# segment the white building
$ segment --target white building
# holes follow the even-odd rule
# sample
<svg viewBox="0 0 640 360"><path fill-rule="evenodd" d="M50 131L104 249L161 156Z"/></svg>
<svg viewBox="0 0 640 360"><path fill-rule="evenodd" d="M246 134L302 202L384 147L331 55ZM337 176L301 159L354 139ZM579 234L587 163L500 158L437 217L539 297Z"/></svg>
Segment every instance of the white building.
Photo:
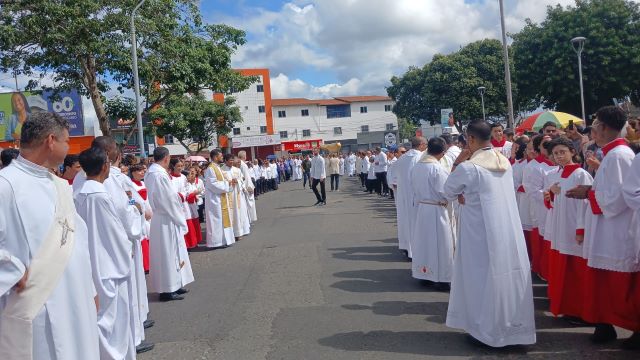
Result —
<svg viewBox="0 0 640 360"><path fill-rule="evenodd" d="M397 118L392 111L393 102L388 96L347 96L330 99L312 100L304 98L272 99L273 114L275 133L279 133L282 142L293 141L301 141L313 139L322 139L324 143L340 142L344 151L354 151L358 149L358 134L379 134L380 140L373 143L384 144L385 134L392 132L396 134L398 125ZM365 143L359 147L366 147L372 143Z"/></svg>

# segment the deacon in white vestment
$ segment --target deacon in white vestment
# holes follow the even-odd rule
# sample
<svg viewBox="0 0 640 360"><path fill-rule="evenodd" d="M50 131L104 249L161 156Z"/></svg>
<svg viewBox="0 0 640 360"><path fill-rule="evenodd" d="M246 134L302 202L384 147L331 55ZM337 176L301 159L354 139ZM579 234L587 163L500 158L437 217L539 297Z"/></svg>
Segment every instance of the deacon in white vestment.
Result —
<svg viewBox="0 0 640 360"><path fill-rule="evenodd" d="M68 123L57 115L50 113L31 114L23 126L21 142L21 155L0 171L0 248L0 358L16 360L99 360L99 346L95 298L96 292L92 281L87 229L84 222L75 211L71 190L67 182L51 173L49 169L61 164L66 156L68 138ZM24 289L18 294L17 288Z"/></svg>
<svg viewBox="0 0 640 360"><path fill-rule="evenodd" d="M248 214L251 223L257 221L257 216L255 200L255 187L252 178L255 178L255 176L246 163L246 152L241 150L238 154L240 169L243 175L245 182L244 186L244 190L246 195L247 202ZM301 161L297 158L293 160L294 166L294 173L297 180L301 179L301 172L298 174L301 168Z"/></svg>
<svg viewBox="0 0 640 360"><path fill-rule="evenodd" d="M230 199L231 186L232 180L228 178L225 172L221 170L218 164L223 158L222 152L218 149L213 149L210 154L211 164L205 172L205 191L206 245L207 247L214 248L229 246L235 244L235 238L232 223L232 217ZM269 171L268 164L265 170Z"/></svg>
<svg viewBox="0 0 640 360"><path fill-rule="evenodd" d="M231 153L224 156L225 164L220 168L226 172L229 178L236 181L231 186L231 192L229 193L231 202L232 220L234 235L237 239L250 233L250 221L248 215L247 205L244 194L244 182L241 170L234 166L234 157Z"/></svg>
<svg viewBox="0 0 640 360"><path fill-rule="evenodd" d="M93 281L99 297L98 326L100 333L100 347L101 359L135 359L134 335L131 321L134 315L131 308L132 286L133 249L117 213L112 199L103 183L109 175L109 162L106 152L102 149L95 147L83 151L80 155L80 162L88 178L75 200L78 213L85 221L88 227L90 260L92 265Z"/></svg>
<svg viewBox="0 0 640 360"><path fill-rule="evenodd" d="M150 166L145 177L145 182L148 192L148 200L154 213L151 220L150 239L150 281L153 290L161 294L161 298L169 300L176 297L167 294L173 294L178 291L182 292L184 286L194 281L194 278L183 235L187 232L187 226L182 206L179 198L172 187L170 178L167 170L170 158L168 150L163 147L159 147L154 150L154 157L155 163Z"/></svg>
<svg viewBox="0 0 640 360"><path fill-rule="evenodd" d="M450 287L446 283L451 282L454 250L454 237L447 209L448 200L444 192L444 185L449 174L440 163L439 159L443 157L446 149L445 141L437 136L429 140L427 150L413 168L411 174L411 184L417 209L412 236L412 276L417 279L433 281L442 290L446 290Z"/></svg>
<svg viewBox="0 0 640 360"><path fill-rule="evenodd" d="M463 153L457 162L463 161L473 151L471 158L459 164L449 176L444 186L446 198L462 196L458 227L459 231L454 265L450 299L446 322L447 326L463 329L476 339L489 346L496 347L519 344L532 344L536 341L532 287L529 262L523 233L517 209L511 167L507 158L490 147L490 126L485 121L473 121L468 125L467 133L470 150Z"/></svg>
<svg viewBox="0 0 640 360"><path fill-rule="evenodd" d="M401 156L394 166L394 170L397 181L397 190L395 195L397 207L397 224L399 248L401 250L407 251L409 258L412 254L411 241L417 207L413 201L413 190L411 186L411 171L422 155L422 153L426 148L427 140L423 137L415 137L411 139L412 149Z"/></svg>

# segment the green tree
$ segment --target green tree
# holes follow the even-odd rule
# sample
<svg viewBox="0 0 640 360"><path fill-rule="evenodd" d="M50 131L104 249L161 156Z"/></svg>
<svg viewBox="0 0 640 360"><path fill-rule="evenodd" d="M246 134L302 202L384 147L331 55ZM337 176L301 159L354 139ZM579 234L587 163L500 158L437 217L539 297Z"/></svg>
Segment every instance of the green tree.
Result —
<svg viewBox="0 0 640 360"><path fill-rule="evenodd" d="M577 57L570 42L573 37L582 36L587 38L582 58L586 114L594 113L600 106L612 104L612 98L621 98L638 93L640 86L640 17L639 4L623 0L577 0L576 5L564 8L560 6L548 7L546 19L538 25L528 20L523 30L513 36L514 41L512 46L514 55L515 73L522 99L533 101L534 104L578 115L581 113ZM636 101L638 96L632 96Z"/></svg>
<svg viewBox="0 0 640 360"><path fill-rule="evenodd" d="M91 98L103 133L110 134L108 115L105 109L103 95L114 81L121 92L132 87L130 28L130 13L139 0L82 0L72 1L31 0L25 1L4 2L0 10L0 71L12 71L31 76L41 73L53 73L56 84L54 91L75 88ZM211 89L226 93L247 88L254 79L244 77L230 69L231 54L246 41L244 32L224 25L203 25L196 0L150 0L140 9L136 22L140 76L150 109L160 105L168 98L177 94L195 93L203 89ZM40 86L37 81L31 81L27 88L32 89Z"/></svg>
<svg viewBox="0 0 640 360"><path fill-rule="evenodd" d="M410 139L415 136L416 131L418 127L415 123L407 119L403 118L398 118L398 128L400 140L400 142L404 141L406 139Z"/></svg>
<svg viewBox="0 0 640 360"><path fill-rule="evenodd" d="M171 135L182 144L189 153L198 153L212 144L216 136L229 134L236 123L242 122L242 117L233 97L225 97L224 103L215 102L205 98L202 94L198 93L194 95L171 95L164 101L162 105L151 112L152 116L157 119L149 123L149 130L160 136Z"/></svg>

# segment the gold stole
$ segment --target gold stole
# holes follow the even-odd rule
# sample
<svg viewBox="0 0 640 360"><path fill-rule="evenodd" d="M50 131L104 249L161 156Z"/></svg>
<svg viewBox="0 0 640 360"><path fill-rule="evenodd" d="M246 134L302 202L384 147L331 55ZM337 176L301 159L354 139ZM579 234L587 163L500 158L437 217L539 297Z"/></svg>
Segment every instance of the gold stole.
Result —
<svg viewBox="0 0 640 360"><path fill-rule="evenodd" d="M228 192L220 195L221 201L222 216L223 224L223 228L228 228L232 226L229 214L230 202L228 196ZM220 181L225 181L224 175L221 170L216 164L212 163L210 166L213 170L217 180Z"/></svg>

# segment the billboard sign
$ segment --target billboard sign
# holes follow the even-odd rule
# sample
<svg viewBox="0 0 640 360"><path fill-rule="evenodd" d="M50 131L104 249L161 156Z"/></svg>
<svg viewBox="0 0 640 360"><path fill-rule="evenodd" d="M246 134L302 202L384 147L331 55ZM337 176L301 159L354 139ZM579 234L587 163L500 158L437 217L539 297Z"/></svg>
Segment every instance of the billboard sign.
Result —
<svg viewBox="0 0 640 360"><path fill-rule="evenodd" d="M450 109L441 109L441 125L443 128L446 127L450 127L454 125L454 118L453 109L448 108Z"/></svg>
<svg viewBox="0 0 640 360"><path fill-rule="evenodd" d="M231 140L233 148L241 148L259 146L264 146L275 145L280 144L280 134L275 134L273 135L259 135L255 136L233 137Z"/></svg>
<svg viewBox="0 0 640 360"><path fill-rule="evenodd" d="M80 136L84 135L84 122L82 104L82 99L76 90L59 92L54 98L52 91L34 92L24 92L0 93L0 141L10 141L19 140L21 132L22 126L30 114L38 112L54 112L70 122L70 136Z"/></svg>
<svg viewBox="0 0 640 360"><path fill-rule="evenodd" d="M282 142L283 148L284 151L293 152L297 152L307 150L311 150L320 147L322 144L322 139L317 139L313 140L292 141Z"/></svg>

